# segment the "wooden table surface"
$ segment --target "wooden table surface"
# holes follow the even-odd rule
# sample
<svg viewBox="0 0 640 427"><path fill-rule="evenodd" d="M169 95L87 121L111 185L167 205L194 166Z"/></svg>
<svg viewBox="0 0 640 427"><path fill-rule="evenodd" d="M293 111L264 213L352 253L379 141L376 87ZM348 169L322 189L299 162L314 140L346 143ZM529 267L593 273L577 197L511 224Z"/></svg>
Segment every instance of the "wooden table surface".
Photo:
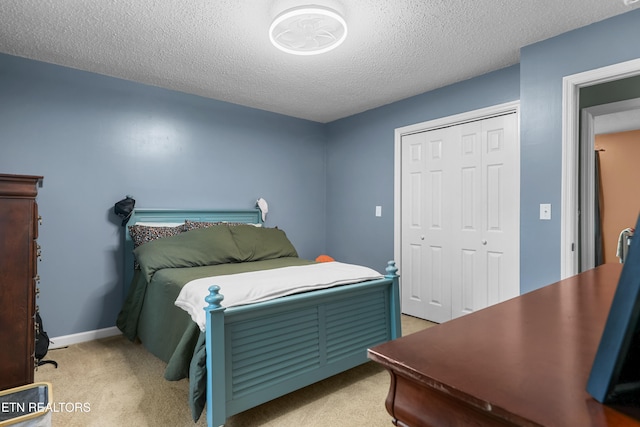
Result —
<svg viewBox="0 0 640 427"><path fill-rule="evenodd" d="M622 267L618 264L607 264L491 307L375 347L369 350L369 358L383 365L391 374L391 384L386 403L387 410L398 425L420 426L507 425L532 425L578 427L615 426L640 426L638 419L625 415L635 409L600 405L586 391L586 385Z"/></svg>

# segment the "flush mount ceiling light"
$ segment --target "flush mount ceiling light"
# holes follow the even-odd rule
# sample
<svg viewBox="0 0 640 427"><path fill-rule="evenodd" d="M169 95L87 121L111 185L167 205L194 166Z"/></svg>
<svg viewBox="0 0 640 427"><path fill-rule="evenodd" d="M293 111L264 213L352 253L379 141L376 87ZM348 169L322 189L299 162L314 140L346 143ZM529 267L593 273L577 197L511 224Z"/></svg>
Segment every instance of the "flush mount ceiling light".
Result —
<svg viewBox="0 0 640 427"><path fill-rule="evenodd" d="M275 47L285 52L298 55L313 55L327 52L339 46L347 36L347 26L345 20L335 10L319 6L305 6L289 9L277 16L271 25L269 31L270 40Z"/></svg>

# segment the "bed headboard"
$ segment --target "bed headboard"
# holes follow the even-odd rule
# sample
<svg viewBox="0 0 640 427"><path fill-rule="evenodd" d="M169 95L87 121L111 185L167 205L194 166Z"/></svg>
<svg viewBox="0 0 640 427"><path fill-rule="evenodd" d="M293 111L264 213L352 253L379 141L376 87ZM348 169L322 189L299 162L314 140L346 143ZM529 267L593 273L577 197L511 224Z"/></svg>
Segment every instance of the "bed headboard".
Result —
<svg viewBox="0 0 640 427"><path fill-rule="evenodd" d="M251 209L229 210L190 210L168 209L141 209L135 208L125 226L124 255L124 281L123 286L124 292L123 299L126 298L134 272L134 256L133 252L134 246L129 231L129 226L142 223L146 224L169 225L177 225L185 222L185 220L208 222L237 222L256 224L262 224L262 217L261 212L258 208Z"/></svg>

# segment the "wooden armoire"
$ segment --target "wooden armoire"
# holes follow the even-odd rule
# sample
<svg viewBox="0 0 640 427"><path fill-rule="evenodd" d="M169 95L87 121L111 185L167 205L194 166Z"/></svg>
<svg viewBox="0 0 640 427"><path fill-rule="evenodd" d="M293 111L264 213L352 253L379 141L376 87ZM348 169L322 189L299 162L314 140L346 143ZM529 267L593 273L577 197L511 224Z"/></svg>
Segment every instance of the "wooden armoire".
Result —
<svg viewBox="0 0 640 427"><path fill-rule="evenodd" d="M34 382L35 354L35 336L36 284L39 280L37 273L37 264L40 250L37 243L39 218L36 200L37 190L43 178L38 176L0 174L0 390L14 387Z"/></svg>

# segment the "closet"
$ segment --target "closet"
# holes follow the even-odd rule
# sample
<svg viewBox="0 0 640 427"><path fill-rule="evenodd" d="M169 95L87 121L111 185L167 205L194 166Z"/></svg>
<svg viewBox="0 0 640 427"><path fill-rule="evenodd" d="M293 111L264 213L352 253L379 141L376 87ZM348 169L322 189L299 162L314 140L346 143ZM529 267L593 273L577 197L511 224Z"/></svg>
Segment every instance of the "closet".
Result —
<svg viewBox="0 0 640 427"><path fill-rule="evenodd" d="M400 263L402 298L402 312L440 323L519 295L519 159L518 110L437 128L415 129L402 135L400 144L401 170L400 210L401 214Z"/></svg>
<svg viewBox="0 0 640 427"><path fill-rule="evenodd" d="M39 215L36 202L37 188L43 178L39 176L31 176L0 174L0 303L2 307L0 311L0 390L16 387L34 382L35 354L35 339L36 283L39 279L37 275L37 261L39 254L39 248L37 244Z"/></svg>

